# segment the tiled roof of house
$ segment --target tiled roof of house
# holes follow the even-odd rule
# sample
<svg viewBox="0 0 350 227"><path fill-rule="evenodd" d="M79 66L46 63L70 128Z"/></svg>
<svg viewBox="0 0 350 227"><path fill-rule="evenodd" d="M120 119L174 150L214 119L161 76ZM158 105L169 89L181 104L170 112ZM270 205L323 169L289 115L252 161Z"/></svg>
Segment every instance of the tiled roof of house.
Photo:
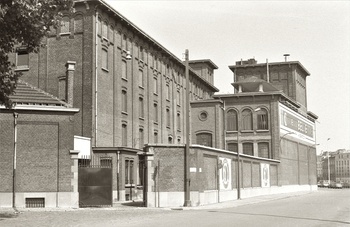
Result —
<svg viewBox="0 0 350 227"><path fill-rule="evenodd" d="M32 86L25 82L21 80L19 80L14 94L10 96L10 100L17 105L43 106L48 107L64 107L68 108L71 107L69 104L52 95Z"/></svg>

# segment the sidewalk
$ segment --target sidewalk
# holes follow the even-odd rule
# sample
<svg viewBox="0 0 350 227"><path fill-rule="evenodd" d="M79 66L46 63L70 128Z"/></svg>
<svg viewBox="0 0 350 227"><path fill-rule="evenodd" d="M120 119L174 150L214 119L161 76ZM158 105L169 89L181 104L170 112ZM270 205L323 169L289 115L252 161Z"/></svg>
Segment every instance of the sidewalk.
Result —
<svg viewBox="0 0 350 227"><path fill-rule="evenodd" d="M299 192L278 194L268 195L246 198L218 203L199 206L189 207L171 207L165 208L143 207L143 203L140 201L120 202L113 204L113 207L106 207L100 208L96 207L86 208L19 208L15 210L12 208L0 208L0 215L16 215L23 212L68 212L87 211L100 210L98 211L107 210L124 211L137 209L138 210L191 210L214 209L218 209L225 208L242 206L252 204L269 201L282 199L318 192L316 191L311 192L309 191L302 191L304 192Z"/></svg>

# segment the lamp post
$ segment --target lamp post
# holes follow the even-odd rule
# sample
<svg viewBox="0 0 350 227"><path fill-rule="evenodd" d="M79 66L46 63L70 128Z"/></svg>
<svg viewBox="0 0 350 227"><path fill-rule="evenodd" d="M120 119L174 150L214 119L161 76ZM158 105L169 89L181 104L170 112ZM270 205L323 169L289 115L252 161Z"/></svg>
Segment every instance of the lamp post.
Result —
<svg viewBox="0 0 350 227"><path fill-rule="evenodd" d="M241 199L241 194L240 177L240 160L239 143L239 131L237 127L237 173L238 177L237 186L237 199ZM257 108L253 110L255 111L253 112L256 112L260 110L261 110L261 108ZM251 115L247 115L245 116L240 120L242 121L248 116L249 116Z"/></svg>

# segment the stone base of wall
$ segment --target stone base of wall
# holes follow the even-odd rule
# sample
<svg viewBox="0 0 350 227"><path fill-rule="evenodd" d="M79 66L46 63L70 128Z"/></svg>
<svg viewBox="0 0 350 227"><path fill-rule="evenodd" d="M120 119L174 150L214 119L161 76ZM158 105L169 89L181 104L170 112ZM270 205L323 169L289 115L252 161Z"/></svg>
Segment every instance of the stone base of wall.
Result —
<svg viewBox="0 0 350 227"><path fill-rule="evenodd" d="M276 194L297 192L308 191L313 191L317 190L317 185L290 185L286 186L273 186L264 188L260 187L252 188L241 188L241 197L242 199L251 197ZM222 191L213 190L201 192L191 192L191 206L198 206L212 204L227 201L237 200L237 189ZM147 207L182 207L184 203L184 192L149 192L147 195Z"/></svg>
<svg viewBox="0 0 350 227"><path fill-rule="evenodd" d="M77 192L61 192L57 193L53 192L44 193L46 192L41 192L39 193L16 193L16 207L19 208L25 208L26 206L26 198L44 198L45 200L45 208L78 208L79 206L79 193ZM5 208L13 207L12 206L12 200L13 194L11 193L0 193L0 207Z"/></svg>

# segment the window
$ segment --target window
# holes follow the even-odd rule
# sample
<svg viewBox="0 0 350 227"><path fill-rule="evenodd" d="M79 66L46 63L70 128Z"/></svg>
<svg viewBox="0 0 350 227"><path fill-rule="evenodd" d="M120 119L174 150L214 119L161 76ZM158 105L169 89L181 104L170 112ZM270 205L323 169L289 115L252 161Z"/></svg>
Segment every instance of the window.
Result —
<svg viewBox="0 0 350 227"><path fill-rule="evenodd" d="M154 81L153 86L154 84L153 88L154 86L154 93L157 94L158 94L158 82L157 77L154 77L153 83Z"/></svg>
<svg viewBox="0 0 350 227"><path fill-rule="evenodd" d="M233 143L231 142L227 144L227 150L235 152L238 152L238 148L237 143Z"/></svg>
<svg viewBox="0 0 350 227"><path fill-rule="evenodd" d="M268 114L266 110L264 109L262 109L257 112L257 125L258 123L257 128L259 130L268 130Z"/></svg>
<svg viewBox="0 0 350 227"><path fill-rule="evenodd" d="M261 142L263 143L258 143L258 156L264 158L269 158L269 144L266 142Z"/></svg>
<svg viewBox="0 0 350 227"><path fill-rule="evenodd" d="M64 76L60 77L59 78L59 93L58 98L62 100L65 100L66 96L65 98L66 94L66 77Z"/></svg>
<svg viewBox="0 0 350 227"><path fill-rule="evenodd" d="M63 34L71 32L70 31L70 21L69 17L63 17L61 22L60 33L64 33Z"/></svg>
<svg viewBox="0 0 350 227"><path fill-rule="evenodd" d="M253 143L243 143L243 154L245 154L253 156L254 154L253 147Z"/></svg>
<svg viewBox="0 0 350 227"><path fill-rule="evenodd" d="M100 165L103 169L104 166L104 168L108 168L112 166L112 158L108 157L102 157L100 160Z"/></svg>
<svg viewBox="0 0 350 227"><path fill-rule="evenodd" d="M166 127L170 128L170 109L167 108L166 111Z"/></svg>
<svg viewBox="0 0 350 227"><path fill-rule="evenodd" d="M196 136L196 143L200 145L209 146L207 147L212 147L212 134L210 133L198 133Z"/></svg>
<svg viewBox="0 0 350 227"><path fill-rule="evenodd" d="M142 46L140 46L139 53L139 59L143 61L144 59L144 51Z"/></svg>
<svg viewBox="0 0 350 227"><path fill-rule="evenodd" d="M166 92L165 96L166 94L166 99L169 100L170 100L170 90L169 83L167 83L165 89L165 94Z"/></svg>
<svg viewBox="0 0 350 227"><path fill-rule="evenodd" d="M125 162L125 184L132 184L134 183L133 180L134 179L133 174L134 170L133 172L134 161L132 160L126 159Z"/></svg>
<svg viewBox="0 0 350 227"><path fill-rule="evenodd" d="M127 124L122 124L122 146L127 146Z"/></svg>
<svg viewBox="0 0 350 227"><path fill-rule="evenodd" d="M144 81L143 70L141 69L139 69L139 86L144 87Z"/></svg>
<svg viewBox="0 0 350 227"><path fill-rule="evenodd" d="M122 63L122 78L127 79L127 65L126 61L123 60Z"/></svg>
<svg viewBox="0 0 350 227"><path fill-rule="evenodd" d="M98 18L97 23L98 23L97 26L97 31L98 35L101 35L102 33L102 25L101 18Z"/></svg>
<svg viewBox="0 0 350 227"><path fill-rule="evenodd" d="M123 35L122 38L122 49L125 50L127 49L127 40L126 35Z"/></svg>
<svg viewBox="0 0 350 227"><path fill-rule="evenodd" d="M108 70L108 53L107 49L104 49L103 47L102 52L102 60L101 58L102 63L101 64L103 69Z"/></svg>
<svg viewBox="0 0 350 227"><path fill-rule="evenodd" d="M173 143L173 139L170 135L168 138L168 143L171 144Z"/></svg>
<svg viewBox="0 0 350 227"><path fill-rule="evenodd" d="M177 130L180 131L181 131L181 116L179 112L177 114Z"/></svg>
<svg viewBox="0 0 350 227"><path fill-rule="evenodd" d="M144 132L143 128L140 128L139 131L139 148L142 149L144 145Z"/></svg>
<svg viewBox="0 0 350 227"><path fill-rule="evenodd" d="M242 121L241 119L242 125L242 129L245 130L253 130L252 118L252 114L251 110L247 109L245 109L244 111L243 109L242 116Z"/></svg>
<svg viewBox="0 0 350 227"><path fill-rule="evenodd" d="M104 21L102 25L102 37L108 40L108 27L107 22Z"/></svg>
<svg viewBox="0 0 350 227"><path fill-rule="evenodd" d="M158 122L158 107L157 103L154 103L154 114L153 112L154 116L154 122Z"/></svg>
<svg viewBox="0 0 350 227"><path fill-rule="evenodd" d="M157 144L158 142L158 132L154 132L154 143Z"/></svg>
<svg viewBox="0 0 350 227"><path fill-rule="evenodd" d="M226 121L227 121L226 123L227 131L237 131L237 112L234 110L229 110L227 113Z"/></svg>
<svg viewBox="0 0 350 227"><path fill-rule="evenodd" d="M127 92L126 90L122 90L122 112L128 113L127 112Z"/></svg>
<svg viewBox="0 0 350 227"><path fill-rule="evenodd" d="M83 32L83 19L82 15L77 15L74 19L74 31L77 33Z"/></svg>
<svg viewBox="0 0 350 227"><path fill-rule="evenodd" d="M139 116L140 118L144 118L144 101L142 97L140 97L139 100Z"/></svg>
<svg viewBox="0 0 350 227"><path fill-rule="evenodd" d="M181 90L177 89L177 92L176 96L177 94L176 101L177 105L180 106L181 104L181 100L180 91Z"/></svg>
<svg viewBox="0 0 350 227"><path fill-rule="evenodd" d="M16 62L16 68L19 69L28 69L29 67L29 54L26 48L24 47L22 47L17 49Z"/></svg>

